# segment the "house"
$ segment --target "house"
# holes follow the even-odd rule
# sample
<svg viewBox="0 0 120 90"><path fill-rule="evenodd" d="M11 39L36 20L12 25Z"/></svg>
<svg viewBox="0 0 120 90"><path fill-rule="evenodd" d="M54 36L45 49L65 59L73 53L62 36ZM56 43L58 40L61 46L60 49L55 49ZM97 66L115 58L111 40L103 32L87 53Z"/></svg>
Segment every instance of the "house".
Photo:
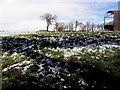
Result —
<svg viewBox="0 0 120 90"><path fill-rule="evenodd" d="M114 16L113 19L113 24L111 25L112 24L107 24L106 26L105 22L105 18L113 18L111 17L104 17L104 29L112 30L116 31L120 31L120 11L108 11L107 14L110 14Z"/></svg>
<svg viewBox="0 0 120 90"><path fill-rule="evenodd" d="M104 29L118 31L120 31L120 2L118 2L118 10L114 11L116 10L112 11L107 11L107 15L108 16L104 17ZM113 18L113 24L106 24L105 19L108 18ZM110 16L113 15L113 17Z"/></svg>

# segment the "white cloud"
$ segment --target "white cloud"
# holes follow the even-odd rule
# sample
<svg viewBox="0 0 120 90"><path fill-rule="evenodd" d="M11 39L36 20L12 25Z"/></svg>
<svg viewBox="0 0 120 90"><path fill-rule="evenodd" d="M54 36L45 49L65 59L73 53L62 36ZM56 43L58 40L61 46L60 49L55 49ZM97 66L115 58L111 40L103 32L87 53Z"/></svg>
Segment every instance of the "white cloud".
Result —
<svg viewBox="0 0 120 90"><path fill-rule="evenodd" d="M106 24L113 21L113 19L107 19L109 20L105 20L105 23ZM99 23L102 24L104 23L104 21L102 21Z"/></svg>
<svg viewBox="0 0 120 90"><path fill-rule="evenodd" d="M3 0L2 5L2 22L1 22L3 26L2 30L13 31L32 31L41 29L45 29L46 27L46 22L40 20L40 16L44 14L44 13L48 13L55 14L57 15L59 19L57 20L62 21L66 21L66 22L77 19L82 19L79 21L87 21L84 19L98 19L99 17L100 16L96 14L99 13L103 13L103 11L98 11L95 9L99 9L101 7L105 8L107 4L104 4L98 3L94 5L94 3L92 6L88 4L82 3L70 3L73 1L69 0L65 1L61 0L58 2L55 0L36 0ZM38 3L29 3L31 2L40 2ZM75 2L78 2L78 0L75 0ZM45 2L42 2L43 1Z"/></svg>
<svg viewBox="0 0 120 90"><path fill-rule="evenodd" d="M31 2L118 2L120 0L22 0L20 1Z"/></svg>

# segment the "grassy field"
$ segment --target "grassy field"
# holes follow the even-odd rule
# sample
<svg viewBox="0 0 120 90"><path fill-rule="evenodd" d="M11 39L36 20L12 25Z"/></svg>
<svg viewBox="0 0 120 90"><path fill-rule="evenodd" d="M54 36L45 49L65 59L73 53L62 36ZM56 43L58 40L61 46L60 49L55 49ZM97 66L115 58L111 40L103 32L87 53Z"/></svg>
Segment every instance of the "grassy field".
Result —
<svg viewBox="0 0 120 90"><path fill-rule="evenodd" d="M120 80L120 32L113 32L105 31L97 32L99 31L95 32L45 32L34 34L25 34L3 37L1 37L2 41L2 52L1 50L2 56L0 57L2 60L2 86L3 90L16 89L21 88L19 89L28 90L38 90L42 88L56 88L60 90L62 90L68 88L74 88L74 89L78 88L81 90L111 90L117 88L118 90L119 86L117 82Z"/></svg>

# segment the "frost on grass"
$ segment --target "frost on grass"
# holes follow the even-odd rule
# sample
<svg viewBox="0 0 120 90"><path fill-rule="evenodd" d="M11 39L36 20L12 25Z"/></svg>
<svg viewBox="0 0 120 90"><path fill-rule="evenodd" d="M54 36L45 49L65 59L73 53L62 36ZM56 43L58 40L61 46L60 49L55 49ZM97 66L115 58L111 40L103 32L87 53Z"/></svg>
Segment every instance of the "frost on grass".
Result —
<svg viewBox="0 0 120 90"><path fill-rule="evenodd" d="M33 60L23 55L21 55L17 53L16 52L12 53L5 52L5 54L4 52L2 58L1 56L3 65L2 68L3 66L2 71L4 72L13 68L20 69L24 69L22 71L24 74L26 70L32 65L33 65L32 62Z"/></svg>
<svg viewBox="0 0 120 90"><path fill-rule="evenodd" d="M98 58L104 56L106 57L109 57L109 54L114 55L115 49L118 49L119 51L120 47L119 45L101 45L103 46L89 47L85 46L87 47L74 47L73 49L67 48L68 49L64 48L58 48L60 47L54 48L45 48L42 50L35 50L37 51L41 54L43 54L48 57L55 58L57 59L58 58L62 56L64 60L65 59L69 59L69 57L74 56L75 56L79 59L86 56L86 54L87 54L91 55L91 59L92 58L100 59ZM96 54L98 55L93 55Z"/></svg>
<svg viewBox="0 0 120 90"><path fill-rule="evenodd" d="M111 87L112 83L111 85L106 84L106 81L105 81L107 77L102 77L103 79L96 74L92 76L92 74L99 72L99 68L102 72L115 76L119 76L120 75L119 71L120 67L119 63L120 53L119 32L88 32L78 33L80 32L74 33L66 33L60 32L62 33L48 33L34 34L14 36L10 38L3 38L3 56L1 57L2 61L3 81L4 85L3 86L8 88L10 86L24 86L28 87L33 90L36 88L57 88L61 89L72 88L79 88L82 90L86 90L85 87L93 88L97 90L98 90L104 87L107 88ZM83 79L86 75L87 80ZM103 84L101 86L100 80ZM98 78L95 80L93 79Z"/></svg>

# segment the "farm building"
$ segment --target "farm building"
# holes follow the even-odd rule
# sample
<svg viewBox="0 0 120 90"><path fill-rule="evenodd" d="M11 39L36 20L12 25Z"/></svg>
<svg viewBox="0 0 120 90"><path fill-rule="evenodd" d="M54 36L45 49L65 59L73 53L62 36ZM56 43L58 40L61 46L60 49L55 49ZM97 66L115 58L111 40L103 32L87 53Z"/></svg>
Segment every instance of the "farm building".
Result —
<svg viewBox="0 0 120 90"><path fill-rule="evenodd" d="M114 11L107 11L107 17L104 17L104 29L112 30L116 31L120 31L120 8L118 3L118 8L119 6L118 10ZM105 21L106 18L113 18L113 24L107 24L106 26ZM113 15L113 17L109 16L112 15ZM120 2L119 1L119 3L120 3Z"/></svg>
<svg viewBox="0 0 120 90"><path fill-rule="evenodd" d="M114 17L113 18L114 18L113 23L112 25L105 25L104 28L109 30L120 31L120 11L108 11L107 13L114 14ZM111 17L104 17L104 18L111 18ZM104 20L105 20L105 19ZM105 21L104 21L105 22Z"/></svg>

